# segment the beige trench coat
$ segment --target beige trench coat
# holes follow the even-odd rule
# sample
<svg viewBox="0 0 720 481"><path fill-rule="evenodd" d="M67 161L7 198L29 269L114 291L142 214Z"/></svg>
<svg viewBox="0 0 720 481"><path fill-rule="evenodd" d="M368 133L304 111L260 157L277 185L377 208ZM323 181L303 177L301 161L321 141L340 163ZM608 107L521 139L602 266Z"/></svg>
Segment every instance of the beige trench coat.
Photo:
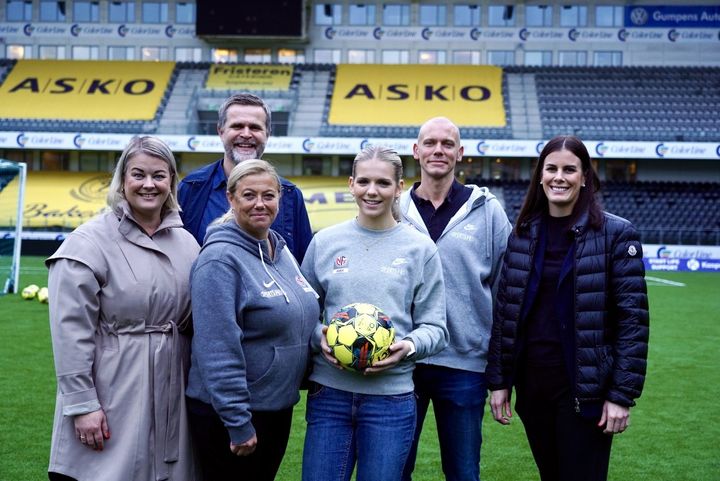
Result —
<svg viewBox="0 0 720 481"><path fill-rule="evenodd" d="M150 238L135 223L127 205L123 203L117 213L108 212L76 229L47 261L49 272L50 323L58 386L49 469L83 481L121 481L190 480L199 479L197 465L194 460L186 414L184 393L189 362L190 337L180 332L190 323L189 272L200 249L193 237L183 229L179 214L174 211L167 213L156 233ZM102 452L87 448L76 438L73 417L100 409L104 409L111 435Z"/></svg>

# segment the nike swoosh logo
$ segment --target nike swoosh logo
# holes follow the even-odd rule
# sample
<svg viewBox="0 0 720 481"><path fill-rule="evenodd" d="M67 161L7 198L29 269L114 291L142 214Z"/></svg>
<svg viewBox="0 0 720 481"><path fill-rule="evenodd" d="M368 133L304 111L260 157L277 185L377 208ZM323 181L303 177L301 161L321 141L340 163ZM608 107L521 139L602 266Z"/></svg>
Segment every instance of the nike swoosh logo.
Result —
<svg viewBox="0 0 720 481"><path fill-rule="evenodd" d="M264 287L267 288L271 287L275 282L276 281L272 280L269 282L263 282Z"/></svg>

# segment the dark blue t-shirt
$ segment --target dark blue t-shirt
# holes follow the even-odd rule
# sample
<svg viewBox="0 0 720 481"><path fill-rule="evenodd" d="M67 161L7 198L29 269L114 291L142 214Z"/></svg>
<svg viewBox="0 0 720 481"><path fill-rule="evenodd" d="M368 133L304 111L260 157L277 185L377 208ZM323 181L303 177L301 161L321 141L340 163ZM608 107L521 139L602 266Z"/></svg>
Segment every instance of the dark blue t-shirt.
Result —
<svg viewBox="0 0 720 481"><path fill-rule="evenodd" d="M411 192L411 197L417 208L433 241L437 242L450 220L467 201L470 197L472 193L472 189L463 185L455 179L446 198L436 210L431 201L422 198L417 195L415 191L420 186L420 182L415 183Z"/></svg>

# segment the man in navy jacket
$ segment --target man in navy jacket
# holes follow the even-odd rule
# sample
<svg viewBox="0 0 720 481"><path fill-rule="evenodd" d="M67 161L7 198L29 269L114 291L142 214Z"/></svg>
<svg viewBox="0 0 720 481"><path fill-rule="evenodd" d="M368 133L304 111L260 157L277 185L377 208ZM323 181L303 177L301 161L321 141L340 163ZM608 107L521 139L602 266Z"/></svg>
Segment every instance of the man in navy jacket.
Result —
<svg viewBox="0 0 720 481"><path fill-rule="evenodd" d="M224 157L215 162L189 173L180 183L178 189L178 200L182 209L181 216L185 227L202 246L208 224L228 211L229 205L226 196L226 181L233 167L244 160L261 158L271 131L271 113L267 104L260 98L251 94L244 93L229 96L220 107L217 129L225 150ZM287 179L281 178L282 190L279 213L271 228L280 234L299 263L301 263L312 236L312 231L301 190Z"/></svg>

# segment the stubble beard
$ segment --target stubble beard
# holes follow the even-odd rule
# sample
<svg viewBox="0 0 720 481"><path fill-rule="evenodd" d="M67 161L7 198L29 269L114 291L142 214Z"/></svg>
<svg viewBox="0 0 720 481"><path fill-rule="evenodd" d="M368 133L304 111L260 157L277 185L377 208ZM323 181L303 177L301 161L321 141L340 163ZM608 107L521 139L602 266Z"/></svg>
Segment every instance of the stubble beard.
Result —
<svg viewBox="0 0 720 481"><path fill-rule="evenodd" d="M233 162L236 165L246 160L261 159L262 155L264 151L264 146L257 145L254 154L242 154L237 152L231 147L229 154L229 157Z"/></svg>
<svg viewBox="0 0 720 481"><path fill-rule="evenodd" d="M455 179L455 170L457 162L452 167L448 166L449 170L444 172L440 172L436 170L426 169L421 168L421 173L434 180L440 182L448 179L449 178Z"/></svg>

